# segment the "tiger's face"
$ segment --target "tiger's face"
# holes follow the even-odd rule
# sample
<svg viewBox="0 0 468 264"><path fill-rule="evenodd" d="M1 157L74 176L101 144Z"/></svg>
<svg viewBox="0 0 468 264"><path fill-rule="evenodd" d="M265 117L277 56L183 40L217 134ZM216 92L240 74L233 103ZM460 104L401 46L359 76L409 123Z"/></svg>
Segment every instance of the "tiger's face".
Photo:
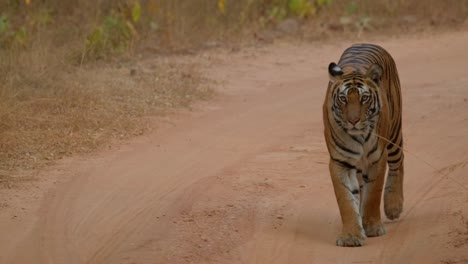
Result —
<svg viewBox="0 0 468 264"><path fill-rule="evenodd" d="M367 135L375 126L376 120L380 111L380 107L378 95L380 81L382 72L382 68L378 65L372 65L366 74L354 73L344 74L342 69L334 63L331 63L329 67L330 81L332 86L331 111L337 124L345 130L349 134L353 136L360 136Z"/></svg>

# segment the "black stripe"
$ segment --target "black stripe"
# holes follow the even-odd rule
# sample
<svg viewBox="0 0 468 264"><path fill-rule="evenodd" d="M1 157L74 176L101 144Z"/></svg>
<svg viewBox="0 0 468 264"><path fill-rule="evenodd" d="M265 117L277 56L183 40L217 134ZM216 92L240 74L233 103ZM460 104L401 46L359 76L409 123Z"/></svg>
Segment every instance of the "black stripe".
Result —
<svg viewBox="0 0 468 264"><path fill-rule="evenodd" d="M338 141L343 143L344 144L341 140L342 139L337 138L337 136L335 135L333 127L329 119L327 118L326 118L328 125L328 126L330 129L330 133L334 142ZM332 115L334 114L332 113L331 113Z"/></svg>
<svg viewBox="0 0 468 264"><path fill-rule="evenodd" d="M355 155L359 155L361 153L352 150L343 145L337 137L336 139L336 136L332 129L330 129L331 133L331 136L336 146L344 151Z"/></svg>
<svg viewBox="0 0 468 264"><path fill-rule="evenodd" d="M386 161L390 164L388 165L393 164L400 162L402 158L401 154L397 159L393 160L388 160Z"/></svg>
<svg viewBox="0 0 468 264"><path fill-rule="evenodd" d="M392 153L396 151L396 149L401 149L402 147L401 148L402 144L402 140L401 137L397 137L397 138L387 145L387 150Z"/></svg>
<svg viewBox="0 0 468 264"><path fill-rule="evenodd" d="M337 137L331 124L329 121L328 117L327 119L329 126L330 130L330 134L332 138L333 142L341 142L339 143L344 144L339 137Z"/></svg>
<svg viewBox="0 0 468 264"><path fill-rule="evenodd" d="M348 163L348 162L333 158L332 156L331 159L336 162L341 166L349 169L356 169L356 167Z"/></svg>
<svg viewBox="0 0 468 264"><path fill-rule="evenodd" d="M373 165L379 162L383 156L383 152L384 154L383 150L380 154L379 158L370 164Z"/></svg>
<svg viewBox="0 0 468 264"><path fill-rule="evenodd" d="M380 52L381 51L372 47L359 47L358 50L359 48L358 52L349 52L350 54L356 56L357 54L360 58L364 58L368 60L369 62L368 64L374 63L378 62L380 57L378 55ZM345 55L349 53L345 51Z"/></svg>
<svg viewBox="0 0 468 264"><path fill-rule="evenodd" d="M400 132L401 126L401 122L399 121L397 122L397 126L393 131L391 137L388 139L393 143L389 143L387 146L387 149L389 150L394 146L392 145L396 145L395 139L397 139Z"/></svg>
<svg viewBox="0 0 468 264"><path fill-rule="evenodd" d="M396 155L400 152L400 148L398 146L396 149L388 154L388 157L392 157Z"/></svg>
<svg viewBox="0 0 468 264"><path fill-rule="evenodd" d="M354 195L359 194L359 190L353 190L350 192Z"/></svg>
<svg viewBox="0 0 468 264"><path fill-rule="evenodd" d="M372 127L365 139L365 143L366 141L367 143L370 138L372 134L373 133L371 133L373 129Z"/></svg>
<svg viewBox="0 0 468 264"><path fill-rule="evenodd" d="M360 155L360 153L352 150L336 142L335 142L337 147L338 147L346 152L356 155Z"/></svg>
<svg viewBox="0 0 468 264"><path fill-rule="evenodd" d="M392 88L392 78L388 78L388 83L387 96L388 106L389 110L390 120L394 120L394 108L393 97L391 93L392 91L391 86ZM393 134L392 132L392 136L393 138ZM398 120L397 121L398 123ZM394 131L395 133L395 130Z"/></svg>
<svg viewBox="0 0 468 264"><path fill-rule="evenodd" d="M366 183L372 182L371 181L368 176L369 175L363 175L363 181Z"/></svg>
<svg viewBox="0 0 468 264"><path fill-rule="evenodd" d="M339 65L342 65L343 67L351 64L352 65L363 65L361 66L367 65L373 63L368 58L360 56L359 57L355 56L350 56L348 57L342 58L342 60L340 60ZM361 55L363 54L358 54Z"/></svg>
<svg viewBox="0 0 468 264"><path fill-rule="evenodd" d="M354 136L352 136L350 137L361 145L364 143L362 140Z"/></svg>
<svg viewBox="0 0 468 264"><path fill-rule="evenodd" d="M370 123L369 128L370 128L368 133L365 138L365 139L366 144L369 140L375 127L375 126L374 122L370 121L368 122Z"/></svg>
<svg viewBox="0 0 468 264"><path fill-rule="evenodd" d="M375 145L373 147L369 153L368 153L367 157L370 157L376 150L377 152L378 146L378 141L376 141Z"/></svg>

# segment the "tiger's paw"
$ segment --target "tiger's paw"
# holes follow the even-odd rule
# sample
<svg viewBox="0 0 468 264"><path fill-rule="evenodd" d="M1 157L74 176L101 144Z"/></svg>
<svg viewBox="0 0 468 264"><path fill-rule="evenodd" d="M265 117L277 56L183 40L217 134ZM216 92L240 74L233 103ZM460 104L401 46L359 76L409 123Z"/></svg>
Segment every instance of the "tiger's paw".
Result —
<svg viewBox="0 0 468 264"><path fill-rule="evenodd" d="M393 220L397 219L401 216L400 215L403 210L403 198L399 195L396 193L386 193L384 196L384 212L388 219Z"/></svg>
<svg viewBox="0 0 468 264"><path fill-rule="evenodd" d="M386 234L386 230L383 224L379 222L378 223L372 224L367 224L369 225L364 224L364 229L367 237L374 237L381 236Z"/></svg>
<svg viewBox="0 0 468 264"><path fill-rule="evenodd" d="M355 236L347 234L345 235L341 235L337 238L336 243L337 246L344 247L359 247L364 245L364 237L360 236Z"/></svg>

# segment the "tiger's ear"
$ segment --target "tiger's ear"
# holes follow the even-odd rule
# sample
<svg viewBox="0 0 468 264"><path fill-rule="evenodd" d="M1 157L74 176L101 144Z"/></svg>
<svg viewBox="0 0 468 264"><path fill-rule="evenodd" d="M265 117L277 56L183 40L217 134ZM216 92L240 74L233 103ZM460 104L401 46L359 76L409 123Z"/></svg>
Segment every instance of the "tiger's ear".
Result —
<svg viewBox="0 0 468 264"><path fill-rule="evenodd" d="M335 80L340 77L343 73L343 71L336 63L332 62L331 64L330 62L328 69L330 80Z"/></svg>
<svg viewBox="0 0 468 264"><path fill-rule="evenodd" d="M368 78L378 85L380 85L381 78L382 76L383 70L381 66L377 64L372 64L374 65L371 65L366 74L367 79Z"/></svg>

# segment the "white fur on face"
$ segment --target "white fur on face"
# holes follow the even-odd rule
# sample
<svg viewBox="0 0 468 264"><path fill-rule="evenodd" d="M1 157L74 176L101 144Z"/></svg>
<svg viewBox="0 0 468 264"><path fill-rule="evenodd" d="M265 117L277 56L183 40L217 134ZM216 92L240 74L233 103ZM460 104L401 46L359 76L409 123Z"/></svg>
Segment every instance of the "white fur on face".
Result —
<svg viewBox="0 0 468 264"><path fill-rule="evenodd" d="M348 94L348 90L352 88L350 87L345 87L347 86L343 84L339 89L339 93L342 94L343 94L347 95ZM358 87L357 88L359 91L360 95L361 95L366 92L370 92L370 90L366 85L362 85L364 86Z"/></svg>

